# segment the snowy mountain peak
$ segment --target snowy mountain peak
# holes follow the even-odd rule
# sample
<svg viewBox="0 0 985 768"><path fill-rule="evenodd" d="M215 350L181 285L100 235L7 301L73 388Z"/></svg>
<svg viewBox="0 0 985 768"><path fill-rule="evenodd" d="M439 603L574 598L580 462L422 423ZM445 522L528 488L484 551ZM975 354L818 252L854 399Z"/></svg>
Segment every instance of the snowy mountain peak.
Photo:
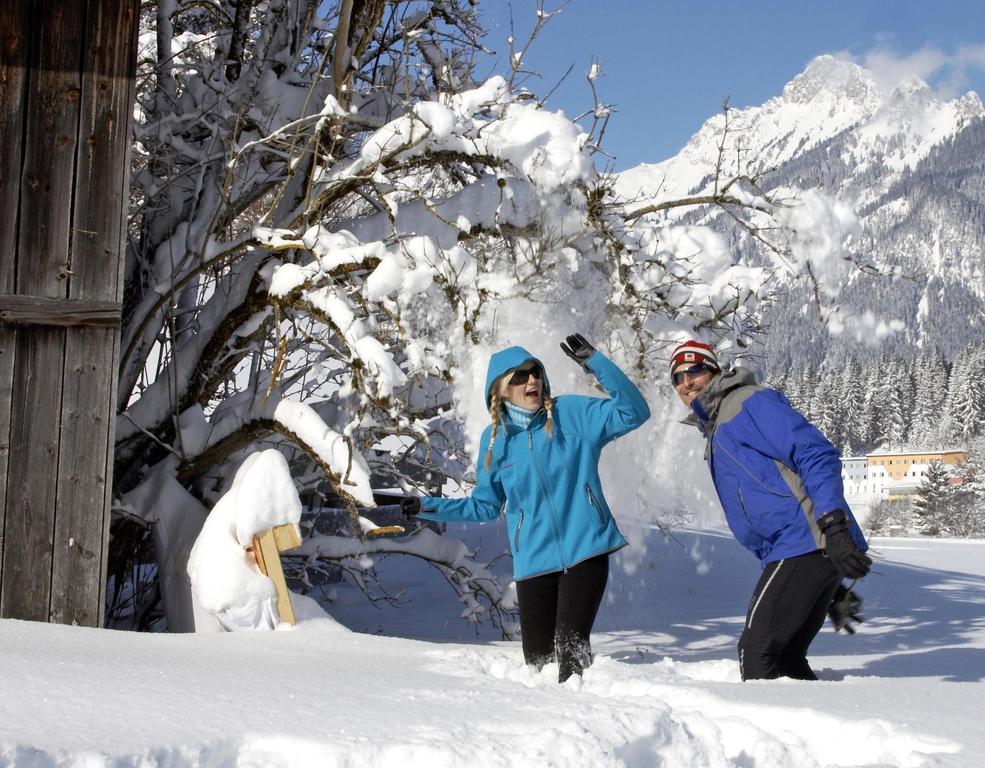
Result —
<svg viewBox="0 0 985 768"><path fill-rule="evenodd" d="M916 77L911 77L903 80L897 84L890 95L891 99L902 100L911 100L915 99L924 100L938 100L934 93L928 84L921 79Z"/></svg>
<svg viewBox="0 0 985 768"><path fill-rule="evenodd" d="M969 118L981 116L985 113L985 105L977 93L973 91L970 91L955 101L955 103L958 114L965 118Z"/></svg>
<svg viewBox="0 0 985 768"><path fill-rule="evenodd" d="M783 90L783 100L790 103L806 104L822 96L833 96L840 100L854 101L864 108L872 108L884 99L883 91L874 75L859 65L852 62L829 55L821 55L812 60L805 69L786 85Z"/></svg>
<svg viewBox="0 0 985 768"><path fill-rule="evenodd" d="M856 63L830 55L818 56L783 88L783 93L758 106L730 109L733 137L741 135L743 157L754 170L777 168L840 136L842 158L860 173L867 172L875 161L896 175L920 161L934 147L966 127L975 118L985 115L983 103L973 91L953 101L944 100L924 81L914 77L903 80L890 89L874 73ZM712 181L725 121L721 114L709 118L678 155L655 164L644 164L619 174L617 189L628 198L698 193ZM897 178L888 174L854 202L867 203L884 192Z"/></svg>

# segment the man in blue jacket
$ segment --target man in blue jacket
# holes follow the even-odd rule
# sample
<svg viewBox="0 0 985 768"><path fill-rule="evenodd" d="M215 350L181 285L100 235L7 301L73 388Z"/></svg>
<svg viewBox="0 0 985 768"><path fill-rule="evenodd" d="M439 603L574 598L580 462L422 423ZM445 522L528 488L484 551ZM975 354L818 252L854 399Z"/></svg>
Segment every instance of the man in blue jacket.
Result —
<svg viewBox="0 0 985 768"><path fill-rule="evenodd" d="M842 578L857 579L867 575L871 565L866 542L844 499L840 457L834 446L777 391L758 385L750 371L739 368L722 373L712 347L690 340L676 348L671 358L671 377L678 396L693 412L688 418L706 436L706 459L728 523L736 539L759 558L764 569L753 593L738 646L741 676L745 680L784 677L808 680L817 679L806 658L808 649L828 613L837 627L851 631L861 601L840 583Z"/></svg>

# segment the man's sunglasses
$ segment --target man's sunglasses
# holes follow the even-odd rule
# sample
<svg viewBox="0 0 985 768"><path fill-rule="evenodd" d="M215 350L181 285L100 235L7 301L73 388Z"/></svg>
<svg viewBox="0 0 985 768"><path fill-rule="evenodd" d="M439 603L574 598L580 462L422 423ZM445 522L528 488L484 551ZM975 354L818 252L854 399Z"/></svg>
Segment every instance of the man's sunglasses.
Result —
<svg viewBox="0 0 985 768"><path fill-rule="evenodd" d="M685 378L694 379L706 372L715 371L716 369L706 363L699 363L686 370L673 373L672 377L673 385L676 387L682 384L685 380Z"/></svg>
<svg viewBox="0 0 985 768"><path fill-rule="evenodd" d="M538 364L528 368L515 370L509 380L509 385L518 385L526 383L531 375L537 380L542 380L542 369Z"/></svg>

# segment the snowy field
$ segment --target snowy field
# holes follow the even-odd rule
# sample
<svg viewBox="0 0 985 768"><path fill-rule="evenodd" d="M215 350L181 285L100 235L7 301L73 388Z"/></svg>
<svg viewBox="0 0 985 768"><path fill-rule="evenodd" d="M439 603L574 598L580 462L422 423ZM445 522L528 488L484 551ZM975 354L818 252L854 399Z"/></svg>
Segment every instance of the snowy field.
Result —
<svg viewBox="0 0 985 768"><path fill-rule="evenodd" d="M985 542L878 539L872 543L880 561L860 587L867 620L855 637L823 630L810 657L822 680L741 683L733 649L758 565L725 534L636 532L634 548L617 558L594 640L598 660L581 678L557 686L555 666L536 674L523 666L518 643L496 640L456 619L455 600L436 572L410 558L390 558L380 569L391 589L404 584L410 596L401 605L373 608L351 587L336 585L333 612L339 620L304 618L294 630L261 633L149 635L0 620L0 765L33 768L231 766L438 766L735 766L743 768L808 768L815 766L982 766L985 757ZM473 545L484 543L493 557L503 541L495 525L468 529ZM299 598L300 616L317 616L317 608Z"/></svg>

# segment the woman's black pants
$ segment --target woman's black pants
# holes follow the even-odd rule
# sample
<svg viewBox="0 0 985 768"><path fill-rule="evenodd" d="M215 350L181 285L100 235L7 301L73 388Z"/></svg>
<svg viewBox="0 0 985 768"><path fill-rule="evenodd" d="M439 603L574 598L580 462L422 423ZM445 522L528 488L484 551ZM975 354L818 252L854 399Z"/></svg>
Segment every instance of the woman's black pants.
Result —
<svg viewBox="0 0 985 768"><path fill-rule="evenodd" d="M822 627L840 578L835 568L820 550L810 553L769 563L765 566L750 601L744 629L738 644L741 676L743 680L785 677L804 680L817 679L806 658L809 646Z"/></svg>
<svg viewBox="0 0 985 768"><path fill-rule="evenodd" d="M563 682L574 674L581 674L591 663L590 633L599 608L608 578L608 553L580 562L566 571L556 572L517 581L516 585L519 608L522 645L525 661L539 670L543 665L556 659L559 665L559 682Z"/></svg>

